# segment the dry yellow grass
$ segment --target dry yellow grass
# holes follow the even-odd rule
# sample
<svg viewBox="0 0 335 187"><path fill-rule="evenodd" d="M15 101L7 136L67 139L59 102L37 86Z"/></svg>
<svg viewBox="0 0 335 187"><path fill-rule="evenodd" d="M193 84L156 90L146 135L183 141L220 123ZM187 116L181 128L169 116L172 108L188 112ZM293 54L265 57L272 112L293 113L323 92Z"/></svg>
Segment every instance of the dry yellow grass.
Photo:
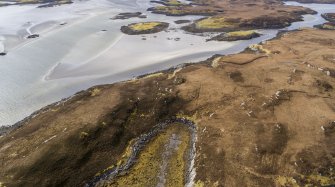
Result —
<svg viewBox="0 0 335 187"><path fill-rule="evenodd" d="M170 0L166 3L173 6L183 5L184 4L177 0Z"/></svg>
<svg viewBox="0 0 335 187"><path fill-rule="evenodd" d="M135 31L141 31L150 30L162 24L159 22L141 22L143 23L138 23L130 25L129 28L130 28Z"/></svg>
<svg viewBox="0 0 335 187"><path fill-rule="evenodd" d="M247 31L240 31L228 32L227 35L230 36L249 36L257 33L257 32L253 30L249 30Z"/></svg>
<svg viewBox="0 0 335 187"><path fill-rule="evenodd" d="M235 24L231 22L227 21L226 20L224 17L210 17L203 19L197 22L196 23L196 27L200 29L214 29L229 28L235 26Z"/></svg>

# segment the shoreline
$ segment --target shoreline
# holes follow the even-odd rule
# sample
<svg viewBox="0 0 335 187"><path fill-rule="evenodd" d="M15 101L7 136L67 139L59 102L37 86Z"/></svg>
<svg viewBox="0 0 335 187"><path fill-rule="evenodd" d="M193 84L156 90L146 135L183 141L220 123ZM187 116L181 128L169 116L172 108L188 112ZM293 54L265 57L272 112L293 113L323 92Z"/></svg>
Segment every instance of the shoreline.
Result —
<svg viewBox="0 0 335 187"><path fill-rule="evenodd" d="M107 86L111 86L112 85L125 83L140 79L154 75L162 73L170 73L176 70L177 69L186 67L191 65L198 64L206 64L210 66L210 60L215 56L211 57L204 61L196 62L192 62L183 64L179 64L178 66L171 67L167 69L161 70L154 72L149 73L140 75L135 77L131 79L120 81L113 83L96 85L84 90L81 90L72 95L68 97L63 98L59 101L57 101L41 108L37 110L28 116L21 120L11 125L0 126L0 138L4 136L12 131L17 129L28 123L31 120L39 115L40 115L48 111L52 108L56 106L64 104L64 103L72 100L82 96L88 93L96 88Z"/></svg>
<svg viewBox="0 0 335 187"><path fill-rule="evenodd" d="M140 79L161 74L166 74L173 73L175 70L180 69L197 64L201 65L202 64L207 66L211 66L212 65L212 61L218 56L223 56L218 54L215 54L205 60L197 62L192 62L180 64L169 68L148 73L139 75L127 80L120 81L112 83L103 84L97 85L92 86L87 89L81 90L72 95L68 97L63 98L59 101L57 101L41 108L37 110L28 116L12 125L4 126L0 126L0 138L5 135L16 129L20 128L22 126L27 123L35 117L46 112L51 108L62 104L66 102L81 96L86 93L88 93L96 88L118 84L129 82ZM275 37L265 41L266 42L279 39L283 36L288 33L292 33L297 32L300 30L298 29L294 30L280 30ZM243 52L250 50L248 46L247 48L246 48L242 51L234 54L244 53ZM264 41L257 43L260 44L264 43ZM235 55L233 54L228 54L231 55Z"/></svg>

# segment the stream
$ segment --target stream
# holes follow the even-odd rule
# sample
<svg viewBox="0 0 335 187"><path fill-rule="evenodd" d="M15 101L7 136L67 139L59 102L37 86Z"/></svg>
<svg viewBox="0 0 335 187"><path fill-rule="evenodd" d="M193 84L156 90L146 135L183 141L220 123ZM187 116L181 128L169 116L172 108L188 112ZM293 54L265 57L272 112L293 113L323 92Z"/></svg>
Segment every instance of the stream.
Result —
<svg viewBox="0 0 335 187"><path fill-rule="evenodd" d="M115 180L115 178L132 169L131 168L138 160L139 155L141 152L150 141L170 126L175 125L183 125L187 127L190 132L190 144L188 147L188 158L186 159L186 163L187 167L185 173L185 186L193 186L194 184L195 171L194 164L195 159L196 149L195 145L197 136L196 133L196 128L195 124L191 121L184 118L175 118L158 124L149 132L138 137L135 141L131 146L131 153L128 157L125 163L108 170L97 176L85 185L86 187L103 186L108 186L108 182ZM160 179L166 175L168 166L167 160L163 160L161 171L159 177ZM178 148L178 138L173 141L170 137L168 144L173 144L167 146L171 146L174 148ZM172 154L171 149L166 149L165 156L163 151L163 157L167 157L169 153ZM159 180L158 186L164 186L164 180Z"/></svg>

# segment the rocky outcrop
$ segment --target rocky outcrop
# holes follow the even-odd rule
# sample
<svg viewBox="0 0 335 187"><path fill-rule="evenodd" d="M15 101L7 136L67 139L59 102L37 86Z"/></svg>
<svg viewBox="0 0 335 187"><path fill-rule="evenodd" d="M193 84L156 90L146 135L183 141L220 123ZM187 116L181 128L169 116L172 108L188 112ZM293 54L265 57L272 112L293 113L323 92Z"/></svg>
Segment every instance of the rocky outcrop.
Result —
<svg viewBox="0 0 335 187"><path fill-rule="evenodd" d="M122 20L132 18L136 18L134 17L141 18L146 18L147 16L142 14L141 12L129 12L125 13L121 13L117 15L110 19L115 20L120 19Z"/></svg>
<svg viewBox="0 0 335 187"><path fill-rule="evenodd" d="M243 30L262 29L275 29L284 28L290 26L294 22L298 21L302 21L302 16L300 15L307 14L315 14L316 12L311 10L307 10L309 11L296 12L290 15L282 16L278 17L268 16L261 16L253 18L247 19L242 18L238 19L234 19L227 17L221 16L217 16L206 18L204 18L197 20L193 23L189 25L182 27L183 30L194 33L209 32L227 32ZM209 21L205 21L212 19L214 20L209 23L202 24Z"/></svg>
<svg viewBox="0 0 335 187"><path fill-rule="evenodd" d="M192 21L190 20L176 20L178 21L173 21L177 24L182 24L189 23Z"/></svg>
<svg viewBox="0 0 335 187"><path fill-rule="evenodd" d="M37 34L34 34L27 36L27 39L37 38L41 35Z"/></svg>
<svg viewBox="0 0 335 187"><path fill-rule="evenodd" d="M302 16L293 17L289 16L285 17L277 17L265 16L261 16L253 19L243 21L240 25L240 27L245 28L251 28L258 29L256 28L269 29L276 29L283 28L289 26L292 22L301 21L302 21Z"/></svg>
<svg viewBox="0 0 335 187"><path fill-rule="evenodd" d="M321 16L325 19L330 22L335 22L335 13L324 13L326 14L321 14Z"/></svg>
<svg viewBox="0 0 335 187"><path fill-rule="evenodd" d="M54 1L38 6L38 8L46 8L58 6L68 4L72 4L73 2L69 0L66 0L62 1Z"/></svg>

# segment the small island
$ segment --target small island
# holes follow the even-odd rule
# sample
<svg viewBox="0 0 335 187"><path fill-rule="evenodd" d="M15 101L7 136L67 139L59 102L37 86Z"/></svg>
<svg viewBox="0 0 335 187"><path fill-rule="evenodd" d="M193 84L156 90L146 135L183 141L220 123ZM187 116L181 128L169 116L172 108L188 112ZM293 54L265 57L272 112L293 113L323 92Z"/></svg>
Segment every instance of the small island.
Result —
<svg viewBox="0 0 335 187"><path fill-rule="evenodd" d="M227 32L237 30L239 25L238 24L238 20L232 19L226 19L225 17L221 16L216 16L214 17L209 17L200 19L189 25L182 27L183 30L194 33L211 32Z"/></svg>
<svg viewBox="0 0 335 187"><path fill-rule="evenodd" d="M27 35L27 39L30 39L37 38L41 35L37 34L32 34L28 36Z"/></svg>
<svg viewBox="0 0 335 187"><path fill-rule="evenodd" d="M129 35L149 34L160 32L167 28L168 28L169 24L164 22L141 22L139 23L133 23L126 26L122 26L121 29L122 32Z"/></svg>
<svg viewBox="0 0 335 187"><path fill-rule="evenodd" d="M228 32L244 30L261 29L276 29L283 28L289 26L291 22L298 21L302 19L301 17L296 15L289 17L262 16L255 17L251 19L239 18L230 18L229 16L225 16L221 15L202 18L189 25L182 27L182 29L188 32L194 33L211 32ZM315 13L310 11L305 13Z"/></svg>
<svg viewBox="0 0 335 187"><path fill-rule="evenodd" d="M190 20L175 20L177 21L173 21L177 24L182 24L189 23L192 21Z"/></svg>
<svg viewBox="0 0 335 187"><path fill-rule="evenodd" d="M110 19L115 20L121 19L119 20L121 20L133 18L146 18L148 17L140 12L128 12L124 13L121 13L117 15Z"/></svg>
<svg viewBox="0 0 335 187"><path fill-rule="evenodd" d="M219 41L234 41L243 40L247 40L259 37L261 36L258 32L251 30L247 30L249 31L237 31L225 33L222 33L211 38L206 41L214 41L212 40Z"/></svg>

